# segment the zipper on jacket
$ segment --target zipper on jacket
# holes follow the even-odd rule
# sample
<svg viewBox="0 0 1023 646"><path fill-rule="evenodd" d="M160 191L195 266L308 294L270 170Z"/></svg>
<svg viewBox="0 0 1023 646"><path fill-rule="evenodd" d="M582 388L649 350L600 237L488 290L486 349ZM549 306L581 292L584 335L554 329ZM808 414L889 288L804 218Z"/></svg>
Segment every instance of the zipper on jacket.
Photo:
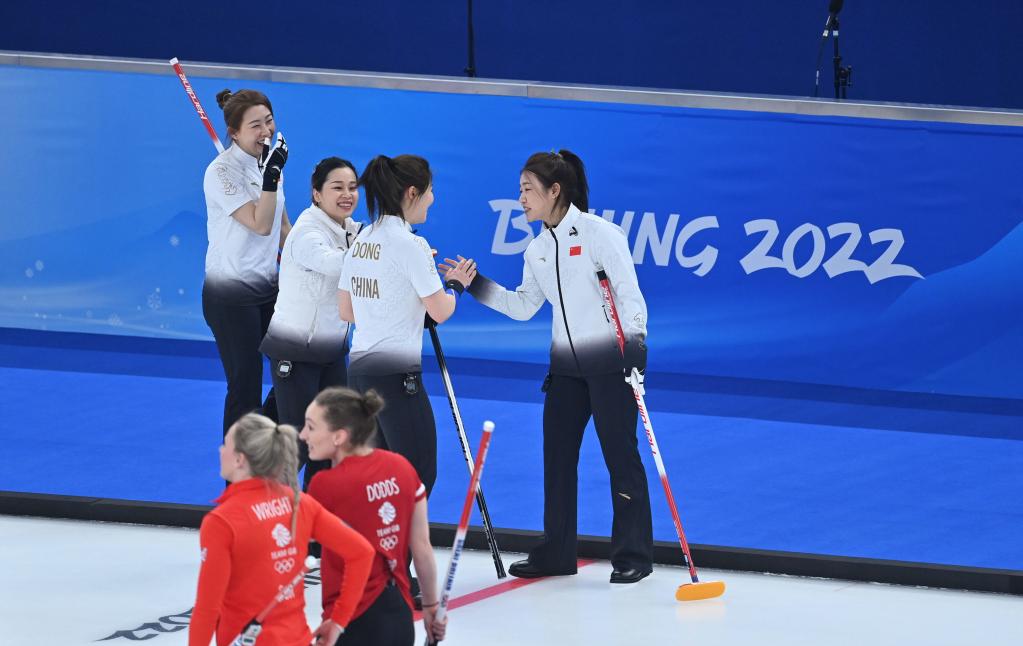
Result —
<svg viewBox="0 0 1023 646"><path fill-rule="evenodd" d="M579 374L582 375L581 365L575 350L567 320L567 315L565 307L560 279L560 257L558 240L552 227L549 230L555 243L555 258L556 276L560 305L566 332L573 357Z"/></svg>

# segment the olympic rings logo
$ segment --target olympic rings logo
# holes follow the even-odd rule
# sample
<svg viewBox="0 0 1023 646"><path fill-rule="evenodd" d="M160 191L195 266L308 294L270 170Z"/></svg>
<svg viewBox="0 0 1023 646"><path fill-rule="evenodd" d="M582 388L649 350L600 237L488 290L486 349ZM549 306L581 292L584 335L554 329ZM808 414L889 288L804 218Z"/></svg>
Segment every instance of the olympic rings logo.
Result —
<svg viewBox="0 0 1023 646"><path fill-rule="evenodd" d="M276 561L274 563L274 568L279 574L283 574L289 572L293 569L295 562L294 558L288 558L288 559Z"/></svg>
<svg viewBox="0 0 1023 646"><path fill-rule="evenodd" d="M398 544L399 540L397 536L391 535L381 539L379 542L381 548L387 551L394 549Z"/></svg>

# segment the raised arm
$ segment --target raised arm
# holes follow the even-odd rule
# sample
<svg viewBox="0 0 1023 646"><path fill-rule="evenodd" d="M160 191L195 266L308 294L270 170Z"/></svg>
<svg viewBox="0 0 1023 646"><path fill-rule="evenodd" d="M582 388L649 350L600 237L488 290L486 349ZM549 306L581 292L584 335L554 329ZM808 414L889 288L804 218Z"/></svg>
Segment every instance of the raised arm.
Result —
<svg viewBox="0 0 1023 646"><path fill-rule="evenodd" d="M442 289L426 297L421 298L428 314L433 321L438 324L444 323L454 312L456 305L456 298Z"/></svg>
<svg viewBox="0 0 1023 646"><path fill-rule="evenodd" d="M337 296L338 300L339 314L341 320L351 323L355 323L355 318L349 285L351 280L351 271L352 263L343 263L342 270L339 280Z"/></svg>
<svg viewBox="0 0 1023 646"><path fill-rule="evenodd" d="M434 252L424 238L416 237L407 247L402 259L405 263L405 270L411 282L413 288L423 303L430 318L438 324L445 322L455 312L456 302L456 297L445 291L433 259Z"/></svg>
<svg viewBox="0 0 1023 646"><path fill-rule="evenodd" d="M204 190L208 205L214 204L252 232L262 236L268 236L272 231L277 202L276 188L273 192L263 191L256 201L251 201L241 189L248 181L242 174L228 164L217 162L209 167L204 178Z"/></svg>
<svg viewBox="0 0 1023 646"><path fill-rule="evenodd" d="M261 196L255 201L248 200L241 189L248 181L239 171L224 163L216 163L210 166L204 179L204 188L208 201L214 201L227 213L238 222L258 235L267 236L272 232L276 211L278 186L281 172L287 159L287 145L279 134L277 144L272 148L265 143L262 164L263 180ZM282 222L281 243L287 233Z"/></svg>
<svg viewBox="0 0 1023 646"><path fill-rule="evenodd" d="M458 256L459 260L445 259L445 264L440 266L445 273L446 278L455 278L467 286L467 290L481 303L516 320L530 320L545 302L545 297L529 266L529 262L524 262L522 283L512 292L498 283L477 272L474 262ZM466 262L471 263L470 269L475 275L465 275L458 267Z"/></svg>
<svg viewBox="0 0 1023 646"><path fill-rule="evenodd" d="M325 233L315 229L308 228L299 230L298 236L292 243L290 250L292 259L305 268L318 273L328 275L339 275L343 267L346 251L336 247Z"/></svg>

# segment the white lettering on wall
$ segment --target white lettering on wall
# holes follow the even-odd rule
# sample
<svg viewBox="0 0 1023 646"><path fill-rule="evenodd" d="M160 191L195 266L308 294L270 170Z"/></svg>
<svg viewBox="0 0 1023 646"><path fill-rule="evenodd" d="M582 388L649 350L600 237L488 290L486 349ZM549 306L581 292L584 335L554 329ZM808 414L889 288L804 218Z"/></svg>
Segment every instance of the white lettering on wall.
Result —
<svg viewBox="0 0 1023 646"><path fill-rule="evenodd" d="M902 231L894 228L882 228L868 232L869 247L880 246L880 255L869 264L853 257L864 237L859 224L852 222L835 223L823 229L814 223L801 223L788 232L782 232L776 219L756 218L743 223L743 228L753 247L738 262L746 274L773 269L782 270L797 278L806 278L821 269L831 278L853 272L861 272L871 284L893 277L924 278L913 266L894 262L906 243ZM630 241L633 262L641 266L652 260L655 266L668 267L672 260L698 277L706 277L719 260L720 250L713 245L713 230L721 229L718 218L710 214L685 221L678 212L660 218L653 212L643 212L632 236L633 225L637 223L636 211L624 211L616 223L616 210L603 209L600 217L621 227ZM515 255L523 253L539 230L539 224L528 222L518 201L510 199L489 200L490 208L498 214L491 250L494 255Z"/></svg>

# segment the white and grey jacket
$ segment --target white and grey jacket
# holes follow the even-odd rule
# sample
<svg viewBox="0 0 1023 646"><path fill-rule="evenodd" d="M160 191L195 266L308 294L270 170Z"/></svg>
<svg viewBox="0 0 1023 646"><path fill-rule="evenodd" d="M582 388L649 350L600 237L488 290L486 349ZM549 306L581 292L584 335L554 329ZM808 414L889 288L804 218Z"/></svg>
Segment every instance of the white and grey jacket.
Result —
<svg viewBox="0 0 1023 646"><path fill-rule="evenodd" d="M552 373L578 376L610 373L633 367L645 369L646 353L645 345L647 312L624 231L614 224L571 205L564 219L555 228L546 228L530 243L525 252L522 282L513 292L481 275L477 275L467 290L481 303L516 320L529 320L547 299L552 305L553 311L550 369ZM606 310L596 273L601 267L608 276L626 340L625 361L618 345L613 325Z"/></svg>
<svg viewBox="0 0 1023 646"><path fill-rule="evenodd" d="M348 350L347 340L350 324L340 320L337 297L337 287L347 251L362 225L349 218L341 226L315 205L311 205L300 215L288 236L282 250L278 294L273 316L260 350L272 359L321 363L329 363L342 359Z"/></svg>

